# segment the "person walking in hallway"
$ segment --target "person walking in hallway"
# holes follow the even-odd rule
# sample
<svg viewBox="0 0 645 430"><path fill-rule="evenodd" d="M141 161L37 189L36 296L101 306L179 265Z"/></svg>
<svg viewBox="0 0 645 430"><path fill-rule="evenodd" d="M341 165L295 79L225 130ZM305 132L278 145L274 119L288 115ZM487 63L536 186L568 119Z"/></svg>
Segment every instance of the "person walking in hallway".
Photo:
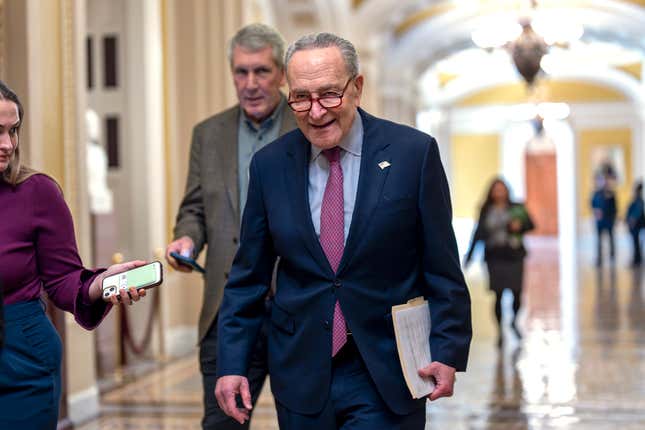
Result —
<svg viewBox="0 0 645 430"><path fill-rule="evenodd" d="M480 241L485 243L484 258L486 262L489 276L489 289L495 293L494 311L498 327L498 347L502 347L504 340L502 322L502 311L501 302L504 290L509 290L513 295L513 313L511 327L518 338L523 337L517 325L517 316L520 310L523 286L524 260L527 253L523 243L523 235L534 228L533 221L523 205L511 202L509 188L502 179L496 178L492 182L487 192L485 201L480 210L478 222L465 258L465 267L471 261L475 247Z"/></svg>
<svg viewBox="0 0 645 430"><path fill-rule="evenodd" d="M58 184L50 177L21 164L20 153L20 131L25 117L22 105L18 97L4 82L0 81L0 220L0 277L2 281L3 340L0 344L0 429L41 430L54 430L57 426L61 388L62 344L57 332L45 313L45 302L40 298L44 289L51 304L73 314L77 323L87 330L97 327L113 306L119 302L131 304L145 295L145 290L138 291L133 287L109 298L111 304L102 299L102 282L105 277L143 265L144 260L112 265L107 269L88 270L83 266L77 248L72 217Z"/></svg>
<svg viewBox="0 0 645 430"><path fill-rule="evenodd" d="M633 197L628 207L626 217L626 223L632 239L633 247L633 255L631 263L633 267L641 265L642 261L641 250L640 232L645 228L645 206L642 195L643 185L640 181L635 184Z"/></svg>
<svg viewBox="0 0 645 430"><path fill-rule="evenodd" d="M591 205L595 221L597 242L596 253L596 267L602 266L603 258L603 248L602 241L605 234L608 236L610 257L611 264L615 263L615 250L614 227L617 211L616 197L613 187L613 183L615 179L614 169L607 165L600 174L596 176L597 190L592 194Z"/></svg>
<svg viewBox="0 0 645 430"><path fill-rule="evenodd" d="M185 256L196 258L207 244L205 283L198 330L200 365L204 392L204 414L201 427L206 430L248 429L249 424L240 425L220 411L214 394L217 362L217 316L228 272L238 245L240 215L246 200L249 165L252 155L260 148L296 126L295 119L280 89L285 82L283 59L285 42L277 31L263 24L252 24L239 30L229 43L229 62L239 104L201 122L194 127L191 148L189 169L185 192L177 215L173 241L166 248L166 259L174 269L186 272L192 269L178 263L169 253L176 252ZM257 399L267 375L265 335L261 335L255 345L249 372L253 403Z"/></svg>
<svg viewBox="0 0 645 430"><path fill-rule="evenodd" d="M276 291L270 317L268 357L271 384L281 430L391 429L422 430L425 426L425 399L413 399L403 377L392 326L391 307L420 296L428 298L433 327L428 340L433 362L418 373L437 382L429 400L453 395L455 372L466 370L471 336L470 296L461 271L453 229L449 190L435 139L417 130L372 116L360 108L364 77L360 74L356 50L350 42L328 32L303 36L289 47L285 60L289 90L289 105L295 114L299 127L256 153L251 163L248 198L243 217L240 247L233 263L219 314L217 400L224 411L241 423L247 420L251 409L248 365L264 315L263 300L270 288L274 263L279 257ZM238 393L243 401L243 409L236 406Z"/></svg>

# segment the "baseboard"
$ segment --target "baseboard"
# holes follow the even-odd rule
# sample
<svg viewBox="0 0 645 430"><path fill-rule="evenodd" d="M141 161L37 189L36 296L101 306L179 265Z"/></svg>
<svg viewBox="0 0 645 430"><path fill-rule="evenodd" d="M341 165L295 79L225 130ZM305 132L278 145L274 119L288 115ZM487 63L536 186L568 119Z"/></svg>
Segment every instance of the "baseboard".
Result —
<svg viewBox="0 0 645 430"><path fill-rule="evenodd" d="M97 385L93 385L93 386L85 390L72 394L68 395L68 415L70 420L76 425L97 417L100 411L99 400L99 391Z"/></svg>

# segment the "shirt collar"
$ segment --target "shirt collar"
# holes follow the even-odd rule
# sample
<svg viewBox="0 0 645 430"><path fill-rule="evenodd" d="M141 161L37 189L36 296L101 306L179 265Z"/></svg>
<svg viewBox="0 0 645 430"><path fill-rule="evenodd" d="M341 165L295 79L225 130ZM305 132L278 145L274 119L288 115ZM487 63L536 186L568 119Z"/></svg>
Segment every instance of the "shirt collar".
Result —
<svg viewBox="0 0 645 430"><path fill-rule="evenodd" d="M272 127L276 122L286 103L286 97L281 93L279 102L272 114L260 122L259 127L257 127L252 120L248 117L243 109L240 109L241 113L241 120L251 131L256 132L260 130L266 130Z"/></svg>
<svg viewBox="0 0 645 430"><path fill-rule="evenodd" d="M354 155L360 157L362 153L363 135L363 128L362 119L357 109L356 111L353 123L348 133L341 141L338 146L345 151ZM310 143L311 147L311 160L315 160L321 153L322 149Z"/></svg>

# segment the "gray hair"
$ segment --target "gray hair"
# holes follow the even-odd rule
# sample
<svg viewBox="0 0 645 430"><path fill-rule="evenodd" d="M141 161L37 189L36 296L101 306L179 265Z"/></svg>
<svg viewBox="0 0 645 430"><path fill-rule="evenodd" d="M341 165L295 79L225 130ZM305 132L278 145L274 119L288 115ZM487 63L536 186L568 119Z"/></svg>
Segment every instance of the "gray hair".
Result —
<svg viewBox="0 0 645 430"><path fill-rule="evenodd" d="M274 29L267 25L259 23L254 23L241 28L230 41L228 48L228 57L231 68L233 64L233 52L235 47L239 47L252 52L256 52L262 50L268 46L272 49L273 60L280 69L284 69L283 57L284 53L285 42L281 35Z"/></svg>
<svg viewBox="0 0 645 430"><path fill-rule="evenodd" d="M351 76L356 76L359 72L359 64L358 55L354 46L351 42L334 34L325 32L320 32L303 36L289 46L286 54L284 64L288 65L294 53L299 51L322 48L337 47L341 52L347 70Z"/></svg>

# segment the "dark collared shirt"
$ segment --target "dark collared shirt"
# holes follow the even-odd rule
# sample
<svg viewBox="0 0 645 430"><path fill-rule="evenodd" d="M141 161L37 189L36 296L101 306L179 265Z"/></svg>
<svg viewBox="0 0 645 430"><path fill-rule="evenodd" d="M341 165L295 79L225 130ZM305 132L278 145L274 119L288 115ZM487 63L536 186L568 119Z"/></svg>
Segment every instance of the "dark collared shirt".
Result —
<svg viewBox="0 0 645 430"><path fill-rule="evenodd" d="M238 179L239 191L240 213L242 213L246 202L249 177L249 168L252 157L257 151L272 141L278 138L282 121L282 113L286 98L281 95L281 100L272 114L261 122L258 127L252 122L242 110L238 127Z"/></svg>

